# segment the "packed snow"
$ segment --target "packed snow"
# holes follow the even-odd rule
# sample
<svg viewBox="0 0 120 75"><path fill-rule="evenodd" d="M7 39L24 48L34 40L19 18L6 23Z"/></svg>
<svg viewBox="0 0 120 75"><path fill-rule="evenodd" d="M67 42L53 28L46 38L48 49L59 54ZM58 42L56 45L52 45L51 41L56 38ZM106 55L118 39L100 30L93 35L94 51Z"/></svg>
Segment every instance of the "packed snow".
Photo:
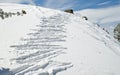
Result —
<svg viewBox="0 0 120 75"><path fill-rule="evenodd" d="M6 12L10 12L15 13L20 12L25 9L26 13L27 14L21 15L13 15L10 17L4 19L0 18L0 71L0 75L120 75L120 46L116 40L110 35L96 24L90 22L85 20L80 16L74 14L70 14L62 11L45 8L37 6L28 5L12 4L8 4L1 3L0 8L4 10Z"/></svg>

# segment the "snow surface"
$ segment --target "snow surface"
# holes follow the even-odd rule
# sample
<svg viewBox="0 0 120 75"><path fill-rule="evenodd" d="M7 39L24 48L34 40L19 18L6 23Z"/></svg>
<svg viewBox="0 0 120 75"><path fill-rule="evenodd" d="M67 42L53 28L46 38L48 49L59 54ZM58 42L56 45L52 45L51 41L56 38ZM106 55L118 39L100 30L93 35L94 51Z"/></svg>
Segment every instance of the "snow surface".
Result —
<svg viewBox="0 0 120 75"><path fill-rule="evenodd" d="M0 8L7 12L12 12L16 13L18 11L24 10L28 13L27 14L22 16L17 16L15 15L9 18L5 18L3 21L0 17L0 67L5 67L0 69L0 73L3 75L57 75L109 75L120 75L120 46L116 40L101 28L95 24L94 24L83 19L79 16L78 16L60 11L51 9L44 8L36 6L27 5L13 4L6 4L2 3L1 5L0 3ZM10 68L8 69L3 69L5 68Z"/></svg>

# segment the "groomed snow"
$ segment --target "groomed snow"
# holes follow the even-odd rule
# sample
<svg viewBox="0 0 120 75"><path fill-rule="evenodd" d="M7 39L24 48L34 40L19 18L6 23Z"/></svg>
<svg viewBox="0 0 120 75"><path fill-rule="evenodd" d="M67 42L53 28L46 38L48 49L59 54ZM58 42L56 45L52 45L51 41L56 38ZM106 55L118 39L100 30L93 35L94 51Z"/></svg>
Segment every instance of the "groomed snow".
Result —
<svg viewBox="0 0 120 75"><path fill-rule="evenodd" d="M9 75L9 73L15 75L68 75L120 75L120 46L116 40L100 27L92 23L81 18L81 16L77 16L73 14L66 13L61 11L35 6L28 5L12 4L6 4L2 3L1 5L0 3L0 8L7 12L13 12L15 13L19 11L24 10L28 13L22 16L17 16L15 15L11 17L7 18L6 17L3 21L0 17L0 67L8 68L10 68L6 70L4 74L2 68L0 69L0 73L2 73L3 75L7 74Z"/></svg>

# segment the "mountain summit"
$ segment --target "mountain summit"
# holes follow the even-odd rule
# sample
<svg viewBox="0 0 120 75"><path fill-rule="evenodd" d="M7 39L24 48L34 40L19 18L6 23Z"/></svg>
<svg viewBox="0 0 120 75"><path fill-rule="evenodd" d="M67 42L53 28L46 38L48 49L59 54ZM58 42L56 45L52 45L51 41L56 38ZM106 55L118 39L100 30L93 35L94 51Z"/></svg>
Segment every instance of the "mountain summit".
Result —
<svg viewBox="0 0 120 75"><path fill-rule="evenodd" d="M4 13L3 17L5 17L4 19L0 18L0 67L1 65L0 74L3 75L120 75L120 46L116 40L110 35L96 24L92 23L81 18L81 16L76 16L78 15L71 14L57 10L50 9L37 6L26 5L14 4L7 4L1 3L0 7ZM7 18L5 14L5 12L7 14ZM21 12L24 10L24 13Z"/></svg>

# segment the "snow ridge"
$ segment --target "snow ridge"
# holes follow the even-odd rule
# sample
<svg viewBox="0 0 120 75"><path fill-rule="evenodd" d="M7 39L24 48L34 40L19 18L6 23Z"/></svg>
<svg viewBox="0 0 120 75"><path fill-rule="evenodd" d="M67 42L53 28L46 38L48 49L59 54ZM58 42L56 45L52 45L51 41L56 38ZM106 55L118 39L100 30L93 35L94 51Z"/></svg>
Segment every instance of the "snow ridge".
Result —
<svg viewBox="0 0 120 75"><path fill-rule="evenodd" d="M119 72L120 66L120 49L119 45L116 40L101 28L95 24L92 23L88 21L82 19L81 16L77 16L72 14L67 13L56 10L48 9L40 7L28 5L7 4L2 4L2 6L1 6L4 10L9 12L9 11L13 10L14 12L21 11L22 9L26 10L27 14L23 16L14 16L11 18L7 18L4 20L0 20L0 32L3 37L1 38L0 36L0 45L1 43L0 51L1 49L0 55L2 55L2 53L1 52L6 50L6 54L10 55L8 56L1 56L4 57L0 59L0 65L1 63L5 66L6 66L11 69L7 69L1 68L0 73L3 75L7 74L8 75L57 75L109 75L120 75L120 70ZM17 56L13 56L8 54L14 54ZM4 59L9 64L4 63Z"/></svg>

